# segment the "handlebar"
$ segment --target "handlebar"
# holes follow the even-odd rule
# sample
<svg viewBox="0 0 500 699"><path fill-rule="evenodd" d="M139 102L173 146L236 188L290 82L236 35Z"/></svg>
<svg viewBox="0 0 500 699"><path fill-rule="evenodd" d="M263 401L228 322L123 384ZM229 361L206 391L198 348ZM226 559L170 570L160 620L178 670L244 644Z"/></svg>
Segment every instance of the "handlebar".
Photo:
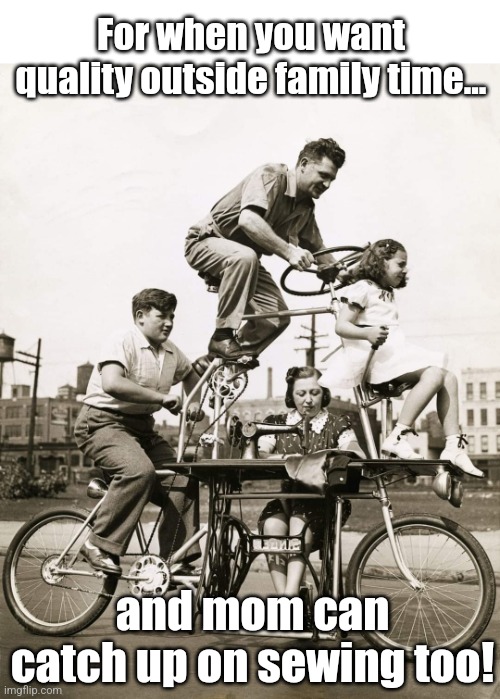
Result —
<svg viewBox="0 0 500 699"><path fill-rule="evenodd" d="M335 261L339 266L339 271L343 266L348 269L356 264L367 246L363 247L351 246L335 246L318 251L313 254L314 259L326 254L337 253L349 253ZM331 291L331 284L323 281L320 290L302 291L288 287L286 281L289 275L295 271L299 271L289 265L282 275L280 281L281 288L286 292L292 295L301 296L311 296L320 295ZM303 270L301 271L317 275L317 268ZM334 282L333 289L339 288L345 284Z"/></svg>

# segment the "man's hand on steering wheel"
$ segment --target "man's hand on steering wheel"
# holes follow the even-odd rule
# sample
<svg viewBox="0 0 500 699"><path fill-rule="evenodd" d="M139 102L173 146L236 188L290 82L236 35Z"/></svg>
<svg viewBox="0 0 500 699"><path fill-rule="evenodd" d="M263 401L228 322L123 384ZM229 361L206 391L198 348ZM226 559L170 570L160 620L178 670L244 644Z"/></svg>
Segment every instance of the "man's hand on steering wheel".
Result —
<svg viewBox="0 0 500 699"><path fill-rule="evenodd" d="M351 281L352 277L351 272L341 263L335 263L331 264L326 264L318 266L316 274L324 283L333 283L338 282L345 285Z"/></svg>
<svg viewBox="0 0 500 699"><path fill-rule="evenodd" d="M310 267L315 261L314 257L311 252L302 248L289 244L288 246L289 252L287 260L292 268L302 271Z"/></svg>

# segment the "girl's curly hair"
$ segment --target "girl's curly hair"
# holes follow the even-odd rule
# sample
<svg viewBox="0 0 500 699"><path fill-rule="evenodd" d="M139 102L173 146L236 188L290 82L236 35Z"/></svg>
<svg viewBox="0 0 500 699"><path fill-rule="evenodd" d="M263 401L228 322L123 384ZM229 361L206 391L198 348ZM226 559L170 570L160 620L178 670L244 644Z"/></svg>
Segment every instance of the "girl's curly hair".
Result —
<svg viewBox="0 0 500 699"><path fill-rule="evenodd" d="M407 252L401 243L392 239L382 239L370 245L364 252L361 257L357 266L355 275L357 280L364 279L368 279L373 281L383 287L387 286L385 279L385 261L391 259L398 251ZM406 285L406 278L400 283L400 288Z"/></svg>

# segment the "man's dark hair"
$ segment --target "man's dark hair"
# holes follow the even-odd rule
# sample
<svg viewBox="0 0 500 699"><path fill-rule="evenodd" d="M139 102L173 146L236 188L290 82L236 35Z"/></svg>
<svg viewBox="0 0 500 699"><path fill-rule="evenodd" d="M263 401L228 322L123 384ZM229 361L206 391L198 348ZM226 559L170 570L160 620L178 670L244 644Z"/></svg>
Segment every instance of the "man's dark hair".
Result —
<svg viewBox="0 0 500 699"><path fill-rule="evenodd" d="M307 143L298 156L297 165L304 157L314 161L321 161L325 156L331 160L337 168L341 168L345 161L346 156L345 151L341 148L337 142L330 138L326 139L319 139L315 141L311 141Z"/></svg>
<svg viewBox="0 0 500 699"><path fill-rule="evenodd" d="M147 312L154 308L162 313L166 313L170 312L176 308L177 302L175 295L160 289L151 288L147 288L136 294L132 300L132 308L133 318L135 319L138 311L142 311Z"/></svg>

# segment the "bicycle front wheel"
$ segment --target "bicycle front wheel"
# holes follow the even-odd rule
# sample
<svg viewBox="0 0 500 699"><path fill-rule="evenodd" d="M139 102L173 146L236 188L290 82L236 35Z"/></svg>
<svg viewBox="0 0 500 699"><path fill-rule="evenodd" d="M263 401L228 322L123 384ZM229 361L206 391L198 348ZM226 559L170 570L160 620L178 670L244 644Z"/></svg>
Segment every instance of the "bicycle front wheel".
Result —
<svg viewBox="0 0 500 699"><path fill-rule="evenodd" d="M12 541L5 558L3 577L4 596L11 613L26 629L35 634L62 636L75 634L88 626L101 615L109 603L119 581L116 576L99 575L79 554L81 546L90 533L91 527L82 525L89 514L84 510L63 508L48 511L37 516L22 526ZM78 536L58 566L56 561L71 539Z"/></svg>
<svg viewBox="0 0 500 699"><path fill-rule="evenodd" d="M381 649L391 647L412 651L417 644L424 644L431 648L444 648L455 650L471 645L482 635L490 620L495 603L495 579L491 564L484 550L475 537L458 524L446 518L428 515L407 515L393 520L395 538L404 562L422 586L414 590L396 564L385 525L379 527L364 538L354 552L348 567L346 585L348 594L361 599L367 597L386 597L390 603L389 631L367 631L362 634L369 642Z"/></svg>

